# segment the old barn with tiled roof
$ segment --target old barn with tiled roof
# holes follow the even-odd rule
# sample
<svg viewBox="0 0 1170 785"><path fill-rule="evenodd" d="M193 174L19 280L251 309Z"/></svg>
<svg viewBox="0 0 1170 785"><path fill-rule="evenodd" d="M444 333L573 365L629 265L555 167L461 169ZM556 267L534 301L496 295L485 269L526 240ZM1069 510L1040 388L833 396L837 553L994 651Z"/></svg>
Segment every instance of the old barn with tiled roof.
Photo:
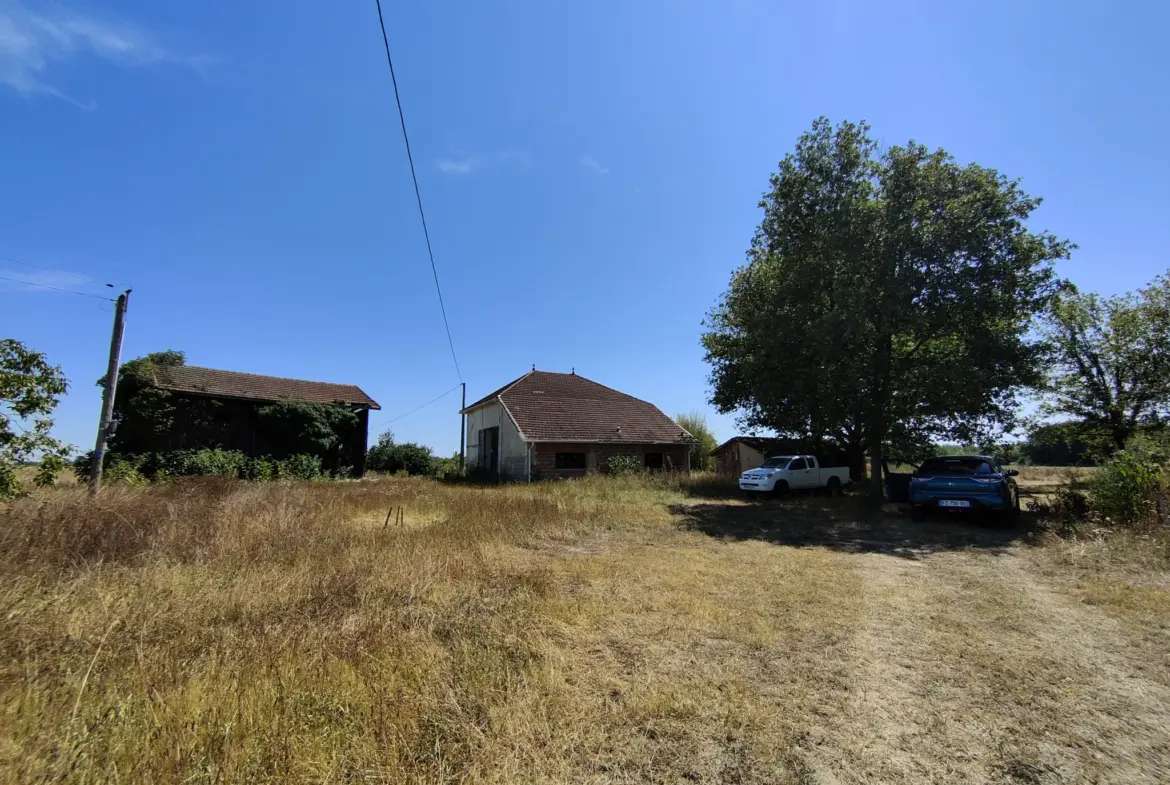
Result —
<svg viewBox="0 0 1170 785"><path fill-rule="evenodd" d="M693 437L654 405L577 375L534 370L466 407L468 440L467 457L468 467L515 478L579 476L602 467L611 456L632 455L647 469L689 470L689 455Z"/></svg>
<svg viewBox="0 0 1170 785"><path fill-rule="evenodd" d="M300 450L274 441L263 426L260 410L265 406L283 401L343 406L357 414L357 425L343 434L332 454L322 459L330 471L348 470L358 476L364 472L368 434L369 409L380 409L380 405L357 385L284 378L193 366L156 363L151 366L152 386L171 394L173 414L167 419L165 430L153 437L157 443L150 445L150 452L210 447L238 450L250 455L283 458Z"/></svg>

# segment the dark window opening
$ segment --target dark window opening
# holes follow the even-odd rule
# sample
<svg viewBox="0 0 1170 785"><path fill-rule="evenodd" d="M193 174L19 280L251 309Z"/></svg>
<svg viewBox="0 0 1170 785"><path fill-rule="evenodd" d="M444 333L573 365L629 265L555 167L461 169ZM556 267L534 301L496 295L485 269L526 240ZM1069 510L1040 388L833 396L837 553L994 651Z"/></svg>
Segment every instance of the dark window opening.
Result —
<svg viewBox="0 0 1170 785"><path fill-rule="evenodd" d="M644 457L644 466L648 469L662 469L664 465L663 453L646 453Z"/></svg>
<svg viewBox="0 0 1170 785"><path fill-rule="evenodd" d="M802 456L792 461L788 468L789 471L805 470L807 468L807 462Z"/></svg>
<svg viewBox="0 0 1170 785"><path fill-rule="evenodd" d="M555 469L586 469L586 453L555 453Z"/></svg>

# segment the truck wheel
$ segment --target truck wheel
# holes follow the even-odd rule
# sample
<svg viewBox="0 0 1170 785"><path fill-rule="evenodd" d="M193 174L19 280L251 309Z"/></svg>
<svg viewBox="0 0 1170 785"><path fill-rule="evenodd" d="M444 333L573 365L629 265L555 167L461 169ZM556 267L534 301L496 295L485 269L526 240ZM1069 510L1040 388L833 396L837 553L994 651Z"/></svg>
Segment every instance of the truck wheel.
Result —
<svg viewBox="0 0 1170 785"><path fill-rule="evenodd" d="M777 497L783 497L787 495L790 489L787 481L780 480L775 485L773 491L773 495Z"/></svg>
<svg viewBox="0 0 1170 785"><path fill-rule="evenodd" d="M826 487L829 495L833 497L840 496L841 494L841 482L839 478L835 476L831 476L828 481Z"/></svg>

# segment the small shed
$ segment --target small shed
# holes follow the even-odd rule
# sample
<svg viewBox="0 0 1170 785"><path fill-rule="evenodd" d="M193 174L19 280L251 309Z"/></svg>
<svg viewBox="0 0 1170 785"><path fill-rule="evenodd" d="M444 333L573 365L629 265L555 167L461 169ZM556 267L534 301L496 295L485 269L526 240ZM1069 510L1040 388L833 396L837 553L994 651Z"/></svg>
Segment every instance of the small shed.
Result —
<svg viewBox="0 0 1170 785"><path fill-rule="evenodd" d="M709 453L715 458L717 474L737 476L743 472L759 467L767 458L778 455L802 454L806 453L824 455L836 465L847 465L847 458L842 451L834 449L826 450L823 446L816 449L806 440L748 436L734 436Z"/></svg>

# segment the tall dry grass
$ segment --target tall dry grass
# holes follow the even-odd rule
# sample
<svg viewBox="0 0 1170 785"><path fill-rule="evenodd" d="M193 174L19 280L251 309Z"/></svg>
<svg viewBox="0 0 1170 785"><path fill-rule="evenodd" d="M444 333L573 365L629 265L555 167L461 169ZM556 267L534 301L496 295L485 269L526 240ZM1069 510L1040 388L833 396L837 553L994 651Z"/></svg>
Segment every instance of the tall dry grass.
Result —
<svg viewBox="0 0 1170 785"><path fill-rule="evenodd" d="M80 489L61 489L18 501L0 511L0 780L11 782L74 782L455 781L494 759L484 748L513 742L492 729L516 698L542 679L539 665L547 631L538 606L550 589L541 567L518 556L528 546L568 541L588 532L635 525L634 486L570 483L531 488L482 489L408 480L349 483L255 484L208 480L141 488L114 488L92 503ZM524 744L548 744L551 733L537 706L533 722L521 723ZM389 508L404 507L405 525L383 525ZM539 691L555 697L555 684Z"/></svg>

